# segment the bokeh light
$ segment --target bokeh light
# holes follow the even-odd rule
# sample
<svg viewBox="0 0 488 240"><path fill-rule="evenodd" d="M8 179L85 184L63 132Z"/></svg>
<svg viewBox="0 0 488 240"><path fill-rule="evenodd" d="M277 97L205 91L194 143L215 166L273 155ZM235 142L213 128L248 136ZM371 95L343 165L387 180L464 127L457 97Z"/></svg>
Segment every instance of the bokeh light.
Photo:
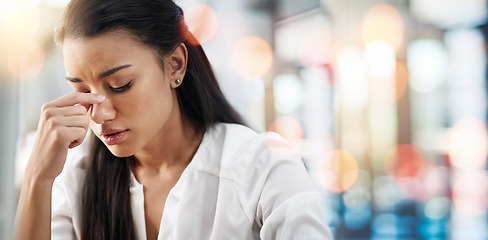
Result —
<svg viewBox="0 0 488 240"><path fill-rule="evenodd" d="M193 42L191 37L186 39L190 41L190 44L197 45L206 43L212 39L216 33L218 29L218 17L215 11L209 6L205 4L200 3L191 6L185 10L185 22L191 32L198 41L199 42Z"/></svg>
<svg viewBox="0 0 488 240"><path fill-rule="evenodd" d="M418 175L421 170L425 167L426 163L421 153L413 145L407 144L400 144L389 151L386 155L384 163L385 172L395 181L401 181L405 179L414 178Z"/></svg>
<svg viewBox="0 0 488 240"><path fill-rule="evenodd" d="M396 57L395 52L391 44L385 41L381 40L377 40L368 43L365 48L365 56L366 62L370 76L377 79L382 79L390 77L394 75L396 64ZM392 91L392 89L388 91Z"/></svg>
<svg viewBox="0 0 488 240"><path fill-rule="evenodd" d="M329 62L331 54L331 46L332 38L329 32L323 31L312 31L304 36L300 42L298 48L298 56L299 60L304 66L309 67L314 67L323 65Z"/></svg>
<svg viewBox="0 0 488 240"><path fill-rule="evenodd" d="M400 189L405 196L411 199L419 201L429 198L438 193L443 185L443 181L447 181L443 176L442 171L428 163L418 149L412 145L408 144L400 144L389 151L386 155L384 165L385 173L399 185Z"/></svg>
<svg viewBox="0 0 488 240"><path fill-rule="evenodd" d="M248 79L253 79L258 78L264 76L268 72L272 65L273 59L273 54L272 50L270 46L266 41L261 38L255 36L251 36L242 39L235 45L232 54L232 58L234 69L242 76Z"/></svg>
<svg viewBox="0 0 488 240"><path fill-rule="evenodd" d="M397 226L399 223L399 216L387 213L383 213L377 215L372 222L372 226L371 227L373 231L379 235L388 236L392 239L397 239L391 236L395 236L398 234L398 230ZM377 238L380 239L389 239L386 237L384 238Z"/></svg>
<svg viewBox="0 0 488 240"><path fill-rule="evenodd" d="M344 214L344 223L346 227L352 230L358 230L365 227L370 223L372 215L371 209L369 208L362 208L364 209L352 210L346 209L346 210Z"/></svg>
<svg viewBox="0 0 488 240"><path fill-rule="evenodd" d="M2 38L8 38L16 40L22 39L35 38L39 33L42 21L41 20L41 13L38 7L32 6L31 8L30 5L38 3L32 2L6 1L0 5L1 9L0 10L0 25L3 29Z"/></svg>
<svg viewBox="0 0 488 240"><path fill-rule="evenodd" d="M480 215L484 213L488 208L488 178L486 173L479 171L473 172L467 172L463 174L455 180L452 191L452 196L453 202L457 210L465 215L474 216Z"/></svg>
<svg viewBox="0 0 488 240"><path fill-rule="evenodd" d="M450 71L447 77L449 85L456 89L458 88L477 87L485 81L486 77L486 39L483 33L480 29L469 29L462 28L454 30L448 31L443 36L444 41L442 43L445 51L445 55L448 57L446 70Z"/></svg>
<svg viewBox="0 0 488 240"><path fill-rule="evenodd" d="M357 161L355 157L351 154L344 150L336 149L325 154L322 160L319 162L317 170L317 175L319 179L319 183L326 189L332 192L339 193L343 192L351 188L356 182L358 178L359 170L359 166Z"/></svg>
<svg viewBox="0 0 488 240"><path fill-rule="evenodd" d="M396 59L395 52L391 44L382 40L375 40L367 44L365 48L364 53L366 64L370 78L369 79L369 95L372 108L377 108L370 111L375 112L384 112L383 115L388 111L392 112L396 111L393 105L396 100L396 93L394 92L396 88L396 81L395 77ZM376 115L376 113L372 113L372 115Z"/></svg>
<svg viewBox="0 0 488 240"><path fill-rule="evenodd" d="M417 40L410 43L408 47L408 66L410 74L410 79L409 83L411 88L418 92L425 93L432 91L446 79L447 68L447 55L441 41L437 40Z"/></svg>
<svg viewBox="0 0 488 240"><path fill-rule="evenodd" d="M340 50L337 56L338 67L339 87L341 102L346 110L361 110L366 106L368 99L368 78L366 66L362 50L358 47L347 47Z"/></svg>
<svg viewBox="0 0 488 240"><path fill-rule="evenodd" d="M363 41L365 45L372 41L381 40L385 41L392 45L396 51L401 45L403 41L404 33L404 26L403 21L400 15L396 9L392 6L387 4L380 4L371 8L368 12L364 18L364 22L362 35L363 37Z"/></svg>
<svg viewBox="0 0 488 240"><path fill-rule="evenodd" d="M219 25L218 30L212 41L215 47L227 52L231 52L234 46L239 40L248 35L249 27L245 19L238 12L230 10L225 10L220 12L219 13ZM210 55L210 52L206 53Z"/></svg>
<svg viewBox="0 0 488 240"><path fill-rule="evenodd" d="M409 79L408 71L406 67L403 63L399 62L397 62L396 67L396 100L400 100L404 95L408 85L408 77Z"/></svg>
<svg viewBox="0 0 488 240"><path fill-rule="evenodd" d="M42 1L43 0L21 0L20 2L22 3L28 7L35 7L39 5Z"/></svg>
<svg viewBox="0 0 488 240"><path fill-rule="evenodd" d="M35 78L40 72L42 68L44 62L45 56L44 50L37 43L28 41L24 41L12 47L9 52L8 59L8 65L10 72L16 79L23 80L29 80Z"/></svg>
<svg viewBox="0 0 488 240"><path fill-rule="evenodd" d="M398 182L400 190L401 190L405 197L417 201L424 201L430 198L444 194L447 190L447 182L449 181L448 174L445 167L441 167L435 166L429 163L426 163L424 168L419 170L418 175L414 178L405 178Z"/></svg>
<svg viewBox="0 0 488 240"><path fill-rule="evenodd" d="M369 189L364 186L360 186L356 185L347 191L346 191L343 196L344 200L344 205L350 209L360 210L361 209L368 208L370 204L372 197L370 192ZM358 184L360 184L361 179L358 178Z"/></svg>
<svg viewBox="0 0 488 240"><path fill-rule="evenodd" d="M424 211L425 216L429 218L430 219L436 220L447 217L449 213L450 209L451 203L450 199L446 197L434 197L425 202Z"/></svg>
<svg viewBox="0 0 488 240"><path fill-rule="evenodd" d="M437 166L428 162L418 178L416 180L416 187L421 193L417 194L418 198L417 200L423 200L434 197L444 195L448 191L449 171L448 167L442 166Z"/></svg>
<svg viewBox="0 0 488 240"><path fill-rule="evenodd" d="M295 110L302 103L303 99L303 86L300 80L297 75L289 74L282 74L284 75L279 75L274 79L273 88L273 94L275 99L274 103L275 105L275 109L282 113L288 114Z"/></svg>
<svg viewBox="0 0 488 240"><path fill-rule="evenodd" d="M48 5L55 8L63 8L67 6L67 4L71 1L69 0L44 0L46 3Z"/></svg>
<svg viewBox="0 0 488 240"><path fill-rule="evenodd" d="M452 165L458 168L465 169L477 169L483 167L488 153L488 139L485 125L482 121L474 118L464 118L457 121L449 131L448 138L448 152L450 159Z"/></svg>
<svg viewBox="0 0 488 240"><path fill-rule="evenodd" d="M390 210L403 199L402 193L400 189L398 184L393 181L390 177L386 176L378 176L373 179L373 189L372 193L374 194L374 209L380 212L384 212Z"/></svg>

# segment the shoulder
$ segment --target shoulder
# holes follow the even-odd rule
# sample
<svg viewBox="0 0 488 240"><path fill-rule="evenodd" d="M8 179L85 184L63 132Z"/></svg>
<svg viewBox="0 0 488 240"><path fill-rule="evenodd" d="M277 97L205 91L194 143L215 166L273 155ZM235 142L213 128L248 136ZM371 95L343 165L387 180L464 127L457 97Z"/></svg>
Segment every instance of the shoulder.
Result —
<svg viewBox="0 0 488 240"><path fill-rule="evenodd" d="M244 126L229 124L218 124L211 131L213 156L220 155L220 160L217 174L222 178L233 180L236 186L242 207L247 216L252 219L256 213L256 209L259 208L262 215L269 214L280 205L293 197L305 193L316 192L316 189L307 171L301 158L282 137L275 133L271 132L259 133Z"/></svg>
<svg viewBox="0 0 488 240"><path fill-rule="evenodd" d="M286 155L293 155L291 148L282 137L275 133L269 132L260 133L246 126L236 124L220 123L214 125L207 133L205 147L209 148L214 154L218 154L220 159L222 160L220 164L224 167L233 165L235 167L236 164L242 166L252 164L253 161L264 160L264 157L270 158L274 156L278 157Z"/></svg>
<svg viewBox="0 0 488 240"><path fill-rule="evenodd" d="M224 123L219 123L212 126L208 131L211 138L221 140L222 143L229 142L241 143L243 144L247 143L254 138L260 134L249 127L238 124Z"/></svg>
<svg viewBox="0 0 488 240"><path fill-rule="evenodd" d="M260 181L264 181L271 172L277 172L286 175L290 169L304 172L305 168L301 159L283 138L277 134L272 132L259 133L245 126L234 124L216 124L213 128L209 130L205 146L210 154L205 157L208 159L217 159L221 160L204 163L217 168L220 176L224 175L228 178L238 181L240 185L253 185Z"/></svg>
<svg viewBox="0 0 488 240"><path fill-rule="evenodd" d="M221 148L225 148L232 149L233 152L239 152L261 147L265 147L269 149L280 148L291 149L284 139L276 133L272 132L266 132L260 133L246 126L235 124L224 123L220 123L213 126L209 131L209 138L213 139L213 144L218 144Z"/></svg>

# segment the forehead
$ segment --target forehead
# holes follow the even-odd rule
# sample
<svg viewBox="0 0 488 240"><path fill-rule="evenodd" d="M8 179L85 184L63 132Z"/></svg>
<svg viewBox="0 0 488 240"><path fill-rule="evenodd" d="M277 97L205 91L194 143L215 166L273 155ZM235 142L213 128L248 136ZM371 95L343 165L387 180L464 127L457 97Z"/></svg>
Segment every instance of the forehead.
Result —
<svg viewBox="0 0 488 240"><path fill-rule="evenodd" d="M64 40L62 50L65 66L68 73L73 71L77 72L81 69L89 67L89 68L98 67L103 68L127 62L128 60L137 62L138 61L146 61L150 58L154 58L156 51L136 40L133 36L126 32L122 31L113 31L93 37L85 38L67 38Z"/></svg>

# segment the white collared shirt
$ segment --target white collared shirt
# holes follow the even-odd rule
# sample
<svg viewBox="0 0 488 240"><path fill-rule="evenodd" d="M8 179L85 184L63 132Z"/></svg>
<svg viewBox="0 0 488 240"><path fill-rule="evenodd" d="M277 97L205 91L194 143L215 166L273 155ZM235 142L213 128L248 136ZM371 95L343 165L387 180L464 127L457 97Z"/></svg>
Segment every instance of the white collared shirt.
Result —
<svg viewBox="0 0 488 240"><path fill-rule="evenodd" d="M165 205L159 231L158 239L196 240L207 239L219 240L230 239L332 239L320 202L319 195L300 158L295 154L281 137L273 133L265 133L259 134L244 126L233 124L216 124L207 131L194 157L168 195ZM80 147L69 151L66 167L54 183L52 202L52 239L80 239L81 216L80 209L81 190L83 186L88 160L87 142ZM131 173L131 184L130 188L132 213L138 240L146 239L143 187Z"/></svg>

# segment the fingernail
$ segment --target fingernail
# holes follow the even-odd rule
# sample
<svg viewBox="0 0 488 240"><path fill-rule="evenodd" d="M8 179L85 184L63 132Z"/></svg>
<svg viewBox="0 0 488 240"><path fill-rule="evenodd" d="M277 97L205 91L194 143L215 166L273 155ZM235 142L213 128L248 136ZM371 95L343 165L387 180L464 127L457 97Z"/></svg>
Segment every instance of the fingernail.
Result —
<svg viewBox="0 0 488 240"><path fill-rule="evenodd" d="M97 95L98 99L103 100L105 99L105 96L103 95L99 95L101 94Z"/></svg>

